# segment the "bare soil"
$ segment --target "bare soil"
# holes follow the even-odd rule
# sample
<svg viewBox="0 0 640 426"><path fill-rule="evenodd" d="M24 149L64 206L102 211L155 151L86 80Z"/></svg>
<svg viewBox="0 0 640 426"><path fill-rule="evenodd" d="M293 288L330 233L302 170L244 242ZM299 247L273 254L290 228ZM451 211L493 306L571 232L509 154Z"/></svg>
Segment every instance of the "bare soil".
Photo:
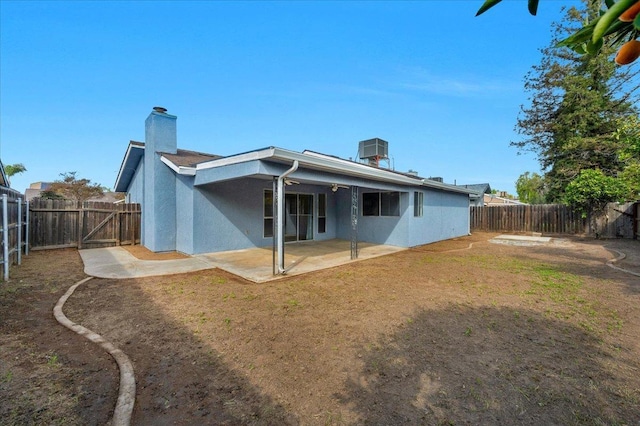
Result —
<svg viewBox="0 0 640 426"><path fill-rule="evenodd" d="M283 425L367 424L376 425L415 424L549 424L638 425L640 409L640 278L606 267L605 262L617 255L602 246L610 246L632 255L619 265L639 268L640 241L593 241L572 239L570 245L520 247L489 244L490 234L477 234L469 237L433 244L382 257L265 284L254 284L217 270L169 276L127 280L92 279L78 288L63 310L70 319L97 332L123 350L134 363L137 385L134 425L246 424ZM81 259L74 249L32 253L13 269L11 281L0 285L0 424L106 424L109 420L117 397L118 375L114 361L98 348L54 322L52 307L69 286L83 278Z"/></svg>

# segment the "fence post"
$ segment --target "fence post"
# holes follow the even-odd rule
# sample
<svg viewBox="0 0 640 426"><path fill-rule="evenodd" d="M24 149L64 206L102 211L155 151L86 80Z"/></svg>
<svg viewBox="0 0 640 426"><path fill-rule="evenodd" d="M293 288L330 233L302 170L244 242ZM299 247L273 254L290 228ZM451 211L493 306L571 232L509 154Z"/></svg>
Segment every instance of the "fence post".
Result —
<svg viewBox="0 0 640 426"><path fill-rule="evenodd" d="M21 265L22 253L22 200L19 196L16 201L17 203L17 257L17 261L18 265Z"/></svg>
<svg viewBox="0 0 640 426"><path fill-rule="evenodd" d="M3 268L4 266L3 275L4 281L8 281L9 277L9 253L8 242L9 238L8 225L8 212L7 195L2 193L2 210L3 214L2 221L2 233L3 255Z"/></svg>
<svg viewBox="0 0 640 426"><path fill-rule="evenodd" d="M25 255L29 255L29 239L30 225L29 207L29 203L28 199L25 203Z"/></svg>
<svg viewBox="0 0 640 426"><path fill-rule="evenodd" d="M84 220L84 202L80 202L80 207L78 211L78 250L82 249L83 234L84 228L83 224Z"/></svg>

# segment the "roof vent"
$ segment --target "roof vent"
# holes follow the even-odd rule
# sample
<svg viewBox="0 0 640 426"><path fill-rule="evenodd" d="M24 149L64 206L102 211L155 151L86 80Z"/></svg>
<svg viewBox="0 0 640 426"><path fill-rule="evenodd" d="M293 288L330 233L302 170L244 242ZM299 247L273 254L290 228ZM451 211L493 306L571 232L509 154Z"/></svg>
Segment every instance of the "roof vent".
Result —
<svg viewBox="0 0 640 426"><path fill-rule="evenodd" d="M167 109L163 107L157 106L155 107L153 107L153 109L155 112L162 113L166 113L167 111Z"/></svg>

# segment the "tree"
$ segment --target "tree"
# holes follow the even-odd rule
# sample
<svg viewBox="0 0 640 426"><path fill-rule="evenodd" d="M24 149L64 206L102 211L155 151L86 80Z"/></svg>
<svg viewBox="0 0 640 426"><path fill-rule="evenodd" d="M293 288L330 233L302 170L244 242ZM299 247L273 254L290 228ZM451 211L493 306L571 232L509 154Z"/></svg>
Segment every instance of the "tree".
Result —
<svg viewBox="0 0 640 426"><path fill-rule="evenodd" d="M24 172L27 171L26 167L21 163L15 163L17 164L6 165L5 168L5 174L9 177L16 175Z"/></svg>
<svg viewBox="0 0 640 426"><path fill-rule="evenodd" d="M76 171L73 172L62 173L59 175L63 178L55 181L45 193L45 197L56 198L54 194L63 197L61 198L80 201L84 201L90 198L104 196L104 189L101 185L92 183L89 179L81 179L76 177Z"/></svg>
<svg viewBox="0 0 640 426"><path fill-rule="evenodd" d="M622 180L607 176L603 172L599 170L588 169L581 172L579 176L570 183L567 187L565 196L567 204L577 207L585 215L590 212L600 210L606 203L618 201L623 201L628 190L626 183Z"/></svg>
<svg viewBox="0 0 640 426"><path fill-rule="evenodd" d="M62 195L50 189L48 189L43 191L39 193L39 198L43 199L54 200L62 200L66 198Z"/></svg>
<svg viewBox="0 0 640 426"><path fill-rule="evenodd" d="M606 9L602 8L602 1L596 0L589 0L592 5L598 5L597 13L591 16L589 20L583 22L582 28L577 29L565 38L558 41L557 46L568 47L580 54L597 54L604 44L604 39L606 35L613 41L617 51L615 62L620 65L627 65L635 61L640 55L640 43L637 39L640 35L640 1L634 0L605 0ZM502 1L500 0L486 0L477 12L476 16L480 15ZM539 0L528 0L529 13L536 16Z"/></svg>
<svg viewBox="0 0 640 426"><path fill-rule="evenodd" d="M530 204L541 204L545 203L545 190L543 177L536 173L525 172L520 176L516 182L516 190L520 201Z"/></svg>
<svg viewBox="0 0 640 426"><path fill-rule="evenodd" d="M630 117L620 125L615 137L620 141L621 149L619 156L621 161L624 165L624 170L617 176L626 183L628 190L625 200L640 200L640 118L636 117Z"/></svg>
<svg viewBox="0 0 640 426"><path fill-rule="evenodd" d="M633 82L637 74L626 68L616 67L608 58L615 50L607 37L598 55L580 55L565 47L558 47L558 39L574 30L577 25L599 14L600 1L588 2L585 10L569 9L563 22L555 24L552 45L542 50L543 56L539 65L535 65L525 78L525 90L531 93L528 106L523 106L515 128L524 139L510 143L521 151L531 151L535 153L545 174L544 179L547 185L547 201L562 202L567 185L585 169L599 169L607 176L617 176L626 167L620 156L621 140L615 136L619 133L621 124L638 117L638 112L634 105L635 93L639 86Z"/></svg>

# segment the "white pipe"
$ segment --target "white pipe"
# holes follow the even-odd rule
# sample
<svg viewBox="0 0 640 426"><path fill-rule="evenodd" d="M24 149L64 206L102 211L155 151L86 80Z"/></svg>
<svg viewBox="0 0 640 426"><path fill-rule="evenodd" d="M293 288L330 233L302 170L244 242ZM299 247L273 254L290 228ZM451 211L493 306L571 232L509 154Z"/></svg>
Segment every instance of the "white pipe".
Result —
<svg viewBox="0 0 640 426"><path fill-rule="evenodd" d="M278 273L283 274L285 273L284 262L284 211L285 207L284 196L284 182L285 178L298 169L299 164L298 160L294 160L292 167L279 176L277 182L277 231L276 229L277 239L278 265Z"/></svg>

